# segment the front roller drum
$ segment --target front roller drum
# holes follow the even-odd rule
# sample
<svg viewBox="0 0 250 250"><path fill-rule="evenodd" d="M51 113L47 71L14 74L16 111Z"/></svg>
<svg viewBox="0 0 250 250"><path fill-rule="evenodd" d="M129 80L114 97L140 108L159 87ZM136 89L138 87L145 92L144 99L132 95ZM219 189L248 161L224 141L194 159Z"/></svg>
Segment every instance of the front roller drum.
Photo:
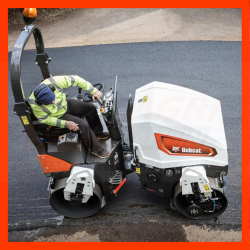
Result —
<svg viewBox="0 0 250 250"><path fill-rule="evenodd" d="M177 183L174 190L173 203L175 209L181 214L186 217L193 219L211 219L220 215L225 211L228 205L228 201L226 197L223 193L216 189L215 191L218 197L220 197L220 202L222 206L220 210L216 210L213 212L206 213L204 209L199 206L195 204L191 205L191 204L187 202L185 195L182 195L182 188L179 183ZM191 216L190 215L190 210L192 210L197 211L197 215Z"/></svg>
<svg viewBox="0 0 250 250"><path fill-rule="evenodd" d="M50 204L53 209L58 213L67 217L74 218L84 218L89 217L97 213L102 206L102 201L103 197L101 188L100 187L96 182L93 190L93 194L86 203L80 203L82 204L76 206L71 202L67 200L64 199L64 188L66 187L68 178L62 178L64 179L57 180L55 183L54 189L55 191L51 193L50 198Z"/></svg>

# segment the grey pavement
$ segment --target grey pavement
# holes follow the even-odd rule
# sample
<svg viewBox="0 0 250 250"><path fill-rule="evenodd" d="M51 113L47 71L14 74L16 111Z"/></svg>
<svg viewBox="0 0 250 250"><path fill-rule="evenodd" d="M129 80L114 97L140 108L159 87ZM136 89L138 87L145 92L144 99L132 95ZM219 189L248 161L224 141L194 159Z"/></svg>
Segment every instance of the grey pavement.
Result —
<svg viewBox="0 0 250 250"><path fill-rule="evenodd" d="M206 225L212 228L217 228L241 230L241 208L242 204L241 193L241 42L224 42L195 41L191 42L161 42L103 45L85 46L47 49L46 51L53 61L49 65L52 75L75 74L80 76L93 83L102 82L106 87L106 91L113 85L116 75L118 75L118 108L121 114L123 126L127 129L126 118L126 106L129 93L134 95L135 89L153 81L160 81L174 84L196 90L216 98L221 102L229 155L228 193L229 207L217 220L195 221L183 217L169 207L169 198L163 198L142 190L136 174L128 175L126 184L122 187L117 196L108 197L106 206L95 215L85 219L74 219L64 218L51 209L49 203L49 195L47 190L48 180L44 175L37 156L37 151L24 132L19 118L12 114L14 102L10 81L8 82L9 92L8 96L9 126L8 134L9 140L8 152L9 166L9 202L8 206L9 216L9 231L37 229L43 227L58 227L62 228L73 225L88 230L90 226L98 228L105 228L110 230L118 225L143 225L152 225L148 228L154 228L154 224L163 225L175 225L180 237L171 237L177 241L186 241L179 225ZM42 77L40 70L34 63L36 54L34 50L25 51L22 60L22 79L24 90L26 96L41 81ZM72 88L68 90L70 98L77 94L77 88ZM144 233L147 237L147 229ZM11 54L9 53L9 63ZM159 236L161 241L163 236Z"/></svg>

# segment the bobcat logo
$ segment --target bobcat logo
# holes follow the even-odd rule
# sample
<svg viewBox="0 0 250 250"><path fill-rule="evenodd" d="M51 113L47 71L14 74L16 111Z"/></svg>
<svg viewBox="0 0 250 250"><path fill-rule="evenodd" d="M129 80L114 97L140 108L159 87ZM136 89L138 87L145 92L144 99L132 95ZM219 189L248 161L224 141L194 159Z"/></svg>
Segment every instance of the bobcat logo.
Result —
<svg viewBox="0 0 250 250"><path fill-rule="evenodd" d="M178 149L181 147L176 147L172 146L172 150L175 152L177 152L181 149Z"/></svg>

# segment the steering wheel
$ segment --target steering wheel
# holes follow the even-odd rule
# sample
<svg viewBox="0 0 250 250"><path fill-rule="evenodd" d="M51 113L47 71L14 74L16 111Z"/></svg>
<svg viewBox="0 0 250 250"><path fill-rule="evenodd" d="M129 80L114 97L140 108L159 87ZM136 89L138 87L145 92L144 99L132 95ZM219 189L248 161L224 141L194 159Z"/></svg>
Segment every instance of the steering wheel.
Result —
<svg viewBox="0 0 250 250"><path fill-rule="evenodd" d="M89 92L85 92L85 94L83 96L83 101L86 102L92 102L93 100L92 101L92 96ZM100 83L96 83L98 84L94 84L93 87L97 88L99 91L103 92L104 90L104 85ZM102 100L98 100L96 97L96 99L102 106L103 104Z"/></svg>
<svg viewBox="0 0 250 250"><path fill-rule="evenodd" d="M112 118L112 122L114 125L116 111L117 103L117 74L116 76L113 92L113 96L114 94L113 98L113 102L112 115L111 120Z"/></svg>

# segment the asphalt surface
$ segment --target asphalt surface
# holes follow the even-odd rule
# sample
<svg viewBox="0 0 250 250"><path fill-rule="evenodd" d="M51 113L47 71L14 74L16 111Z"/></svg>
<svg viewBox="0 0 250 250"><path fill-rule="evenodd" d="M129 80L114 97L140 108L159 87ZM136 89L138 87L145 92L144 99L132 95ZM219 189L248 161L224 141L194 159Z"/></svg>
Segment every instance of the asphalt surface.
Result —
<svg viewBox="0 0 250 250"><path fill-rule="evenodd" d="M117 196L108 197L106 206L95 215L85 219L74 219L64 218L51 209L49 202L49 195L47 189L49 179L44 174L37 157L37 151L26 135L19 118L12 113L14 102L10 81L8 82L9 88L8 98L9 124L9 143L8 148L9 168L9 231L37 229L41 227L66 226L73 226L83 227L87 230L97 230L105 227L108 232L117 225L143 225L140 230L144 230L145 239L154 228L155 223L161 226L170 225L175 227L177 234L172 237L172 241L186 241L179 225L207 225L212 228L217 228L241 230L241 109L241 42L202 42L160 42L87 46L46 49L47 54L53 59L49 66L52 75L75 74L80 76L93 83L102 82L106 87L106 91L113 85L116 75L118 75L118 106L124 127L127 128L126 119L126 106L129 93L134 95L135 89L153 81L160 81L174 84L185 87L204 93L220 100L221 102L229 155L228 194L229 205L227 209L217 220L195 221L183 217L169 207L169 198L163 198L142 190L136 174L128 175L126 183L119 192ZM42 77L40 70L35 64L36 53L34 50L24 51L22 62L22 79L25 96L41 81ZM70 98L77 94L77 88L72 88L68 90ZM156 236L151 241L162 241L160 236ZM137 234L133 234L130 239L139 239ZM144 224L151 225L146 231ZM9 63L11 56L9 52Z"/></svg>

